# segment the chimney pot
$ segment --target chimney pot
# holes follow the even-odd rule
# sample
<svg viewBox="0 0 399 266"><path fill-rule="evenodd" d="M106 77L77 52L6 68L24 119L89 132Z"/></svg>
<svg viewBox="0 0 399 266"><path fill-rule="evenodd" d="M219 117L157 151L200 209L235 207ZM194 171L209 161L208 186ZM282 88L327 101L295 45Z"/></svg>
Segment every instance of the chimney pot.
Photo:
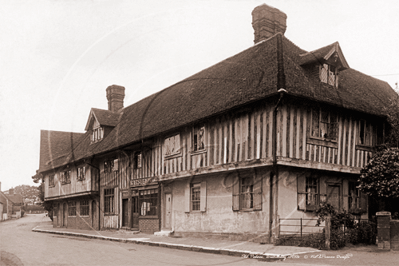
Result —
<svg viewBox="0 0 399 266"><path fill-rule="evenodd" d="M254 41L255 44L259 42L267 39L279 32L284 34L286 30L286 23L287 15L281 11L265 4L255 7L252 13L252 24L254 31L255 38Z"/></svg>
<svg viewBox="0 0 399 266"><path fill-rule="evenodd" d="M106 95L108 100L108 110L113 112L117 112L123 109L124 105L123 101L125 96L125 88L122 86L116 85L112 85L107 87L106 91Z"/></svg>

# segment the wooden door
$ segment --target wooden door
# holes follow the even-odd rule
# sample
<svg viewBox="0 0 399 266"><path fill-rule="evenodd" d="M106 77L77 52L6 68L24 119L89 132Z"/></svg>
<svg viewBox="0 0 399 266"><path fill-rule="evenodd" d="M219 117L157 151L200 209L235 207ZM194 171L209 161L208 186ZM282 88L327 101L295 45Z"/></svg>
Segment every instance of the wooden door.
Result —
<svg viewBox="0 0 399 266"><path fill-rule="evenodd" d="M171 219L172 201L172 195L170 194L165 194L165 229L171 229Z"/></svg>
<svg viewBox="0 0 399 266"><path fill-rule="evenodd" d="M138 196L134 196L133 198L132 196L132 227L135 228L139 228L139 220L138 222L139 215L138 200Z"/></svg>
<svg viewBox="0 0 399 266"><path fill-rule="evenodd" d="M335 209L337 211L341 210L340 209L340 186L338 185L328 185L327 190L327 202L332 205Z"/></svg>
<svg viewBox="0 0 399 266"><path fill-rule="evenodd" d="M67 220L68 214L67 203L64 203L63 206L63 213L62 226L65 227L67 226Z"/></svg>
<svg viewBox="0 0 399 266"><path fill-rule="evenodd" d="M127 227L129 226L128 223L128 218L129 220L128 213L128 199L122 199L122 225L123 227Z"/></svg>

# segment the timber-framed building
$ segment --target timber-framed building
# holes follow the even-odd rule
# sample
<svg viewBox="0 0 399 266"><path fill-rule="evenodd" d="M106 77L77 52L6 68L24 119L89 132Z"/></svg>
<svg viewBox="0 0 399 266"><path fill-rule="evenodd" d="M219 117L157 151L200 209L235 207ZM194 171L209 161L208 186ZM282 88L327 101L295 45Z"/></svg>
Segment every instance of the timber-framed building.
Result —
<svg viewBox="0 0 399 266"><path fill-rule="evenodd" d="M108 110L91 108L84 133L42 131L40 164L39 171L45 184L45 201L52 201L55 207L53 226L102 229L109 228L125 228L150 233L164 231L184 235L221 235L234 239L255 239L261 241L271 241L277 234L279 218L314 218L314 209L325 200L340 210L344 209L360 217L368 217L368 199L355 188L362 167L369 161L376 146L383 143L387 128L384 108L396 94L387 83L350 68L338 42L326 46L311 52L301 49L284 36L287 16L279 10L263 4L252 11L255 45L227 59L127 107L123 106L125 87L114 85L107 87Z"/></svg>

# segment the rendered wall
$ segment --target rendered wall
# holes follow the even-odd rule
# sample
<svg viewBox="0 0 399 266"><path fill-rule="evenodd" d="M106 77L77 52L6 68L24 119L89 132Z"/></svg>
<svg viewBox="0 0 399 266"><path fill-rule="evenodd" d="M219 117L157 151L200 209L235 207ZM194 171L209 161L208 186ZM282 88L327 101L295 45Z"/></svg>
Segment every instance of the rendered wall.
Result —
<svg viewBox="0 0 399 266"><path fill-rule="evenodd" d="M227 175L226 173L201 176L190 179L177 180L170 184L173 196L172 203L172 227L175 232L208 233L216 233L223 234L227 233L234 234L268 234L269 226L269 188L267 184L270 174L267 170L259 171L257 173L257 177L262 177L262 210L258 211L232 211L232 184L237 180L234 174ZM188 182L206 181L206 212L197 211L185 212L185 189Z"/></svg>

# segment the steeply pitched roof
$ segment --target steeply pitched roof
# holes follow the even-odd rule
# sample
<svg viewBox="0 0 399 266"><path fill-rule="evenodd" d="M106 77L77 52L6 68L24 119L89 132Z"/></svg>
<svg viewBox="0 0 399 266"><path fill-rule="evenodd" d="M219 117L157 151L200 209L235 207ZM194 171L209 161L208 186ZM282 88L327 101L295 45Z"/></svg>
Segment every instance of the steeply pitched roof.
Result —
<svg viewBox="0 0 399 266"><path fill-rule="evenodd" d="M90 146L90 135L86 133L69 156L67 161L76 160L115 149L141 140L206 118L229 110L236 107L269 97L277 93L280 85L278 81L279 71L284 71L285 77L285 88L290 95L297 96L320 102L376 115L384 115L383 108L396 93L387 83L371 77L352 69L341 71L339 75L339 87L335 88L322 82L314 75L301 65L311 63L306 56L307 52L299 48L280 33L255 45L246 50L177 83L167 88L123 109L115 127L103 140ZM316 50L312 56L325 58L333 49L340 50L339 45L335 43L320 49ZM106 111L92 108L96 115ZM54 166L64 161L60 160Z"/></svg>
<svg viewBox="0 0 399 266"><path fill-rule="evenodd" d="M120 113L113 112L108 110L93 108L92 107L85 129L86 131L89 130L90 123L93 118L102 126L109 126L113 127L117 125L119 117L120 117Z"/></svg>
<svg viewBox="0 0 399 266"><path fill-rule="evenodd" d="M340 68L341 70L350 68L344 57L341 49L338 42L334 43L329 45L310 52L306 52L306 53L300 55L301 59L300 61L300 65L305 65L317 62L319 63L323 63L329 60L331 56L335 53L337 54L339 62Z"/></svg>
<svg viewBox="0 0 399 266"><path fill-rule="evenodd" d="M40 155L39 171L48 170L68 162L68 156L71 152L78 144L81 138L85 134L81 133L65 132L59 131L55 131L41 130Z"/></svg>

